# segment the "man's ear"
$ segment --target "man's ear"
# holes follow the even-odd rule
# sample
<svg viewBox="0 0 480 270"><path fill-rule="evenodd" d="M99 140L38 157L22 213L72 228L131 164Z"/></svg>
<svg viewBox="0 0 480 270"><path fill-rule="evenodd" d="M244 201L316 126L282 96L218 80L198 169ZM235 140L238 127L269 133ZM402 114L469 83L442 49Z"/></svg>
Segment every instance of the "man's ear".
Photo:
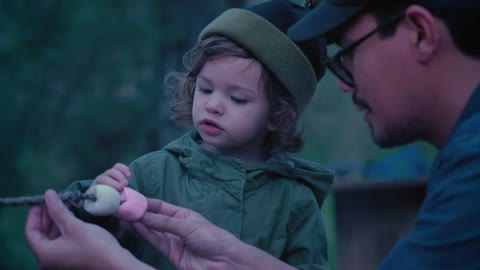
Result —
<svg viewBox="0 0 480 270"><path fill-rule="evenodd" d="M410 43L416 51L416 56L419 61L423 63L428 62L435 53L439 46L440 38L440 30L438 26L438 22L432 14L426 9L418 5L413 5L406 10L405 15L405 20L410 31Z"/></svg>

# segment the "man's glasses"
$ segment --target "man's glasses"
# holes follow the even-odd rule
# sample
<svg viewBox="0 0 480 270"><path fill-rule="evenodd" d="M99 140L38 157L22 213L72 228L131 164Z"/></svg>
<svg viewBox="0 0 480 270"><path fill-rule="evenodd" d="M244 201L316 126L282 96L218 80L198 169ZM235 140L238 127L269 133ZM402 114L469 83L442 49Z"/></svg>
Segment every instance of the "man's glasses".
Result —
<svg viewBox="0 0 480 270"><path fill-rule="evenodd" d="M325 62L326 67L331 71L342 81L346 84L351 87L355 87L355 82L353 77L350 71L345 67L344 62L344 57L353 51L352 50L377 32L382 30L401 20L404 15L404 10L398 14L390 18L390 19L379 25L374 29L366 34L362 37L345 47L338 51L332 58L328 57Z"/></svg>

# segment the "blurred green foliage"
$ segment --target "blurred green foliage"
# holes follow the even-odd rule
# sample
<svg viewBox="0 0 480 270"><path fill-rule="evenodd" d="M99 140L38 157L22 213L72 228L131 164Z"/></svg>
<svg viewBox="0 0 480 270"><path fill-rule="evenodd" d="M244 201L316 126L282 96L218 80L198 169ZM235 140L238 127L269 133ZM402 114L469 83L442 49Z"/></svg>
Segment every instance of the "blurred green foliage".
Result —
<svg viewBox="0 0 480 270"><path fill-rule="evenodd" d="M93 177L109 168L116 162L128 163L140 155L159 148L183 132L169 121L168 107L165 103L162 89L163 77L168 69L179 67L183 54L194 45L199 31L218 14L229 7L242 5L244 1L222 0L191 1L125 0L0 0L0 106L1 150L0 161L1 197L44 193L47 188L64 189L73 180ZM34 259L24 241L23 230L27 208L0 209L0 269L36 269Z"/></svg>

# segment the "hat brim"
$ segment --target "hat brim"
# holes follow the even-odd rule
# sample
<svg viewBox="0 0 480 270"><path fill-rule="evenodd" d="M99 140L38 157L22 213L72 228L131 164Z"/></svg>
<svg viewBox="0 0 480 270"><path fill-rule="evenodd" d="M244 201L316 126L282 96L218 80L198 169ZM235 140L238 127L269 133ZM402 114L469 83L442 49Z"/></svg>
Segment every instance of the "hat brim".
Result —
<svg viewBox="0 0 480 270"><path fill-rule="evenodd" d="M330 32L338 27L364 10L365 6L364 4L343 6L333 5L328 1L324 1L307 15L293 25L288 31L288 36L295 41L302 41L307 40L330 33Z"/></svg>
<svg viewBox="0 0 480 270"><path fill-rule="evenodd" d="M223 13L215 19L203 29L199 36L199 40L203 40L211 36L218 35L226 37L248 51L267 68L269 69L293 97L298 107L299 113L303 110L315 92L317 79L314 69L307 57L302 51L287 35L265 18L249 10L236 8L232 8Z"/></svg>

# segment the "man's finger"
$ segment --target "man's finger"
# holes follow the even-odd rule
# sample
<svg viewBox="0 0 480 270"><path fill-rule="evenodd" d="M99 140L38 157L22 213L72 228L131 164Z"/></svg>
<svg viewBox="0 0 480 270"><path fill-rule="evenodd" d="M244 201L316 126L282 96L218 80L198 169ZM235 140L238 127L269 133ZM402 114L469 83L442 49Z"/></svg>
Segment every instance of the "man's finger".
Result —
<svg viewBox="0 0 480 270"><path fill-rule="evenodd" d="M58 196L55 191L51 190L47 190L45 194L45 200L49 215L53 222L63 234L70 226L73 215L70 211L64 204Z"/></svg>
<svg viewBox="0 0 480 270"><path fill-rule="evenodd" d="M177 213L182 210L189 211L189 210L165 202L160 200L155 199L147 198L147 203L148 201L147 208L147 212L157 213L171 217L175 215Z"/></svg>
<svg viewBox="0 0 480 270"><path fill-rule="evenodd" d="M168 251L169 253L171 247L167 244L169 243L164 237L165 234L151 229L140 222L136 222L132 224L132 226L133 230L141 237L155 247L162 253L167 256L168 256Z"/></svg>
<svg viewBox="0 0 480 270"><path fill-rule="evenodd" d="M39 206L32 206L29 211L28 214L24 232L25 236L26 239L30 246L35 247L37 243L38 243L44 239L46 237L42 234L42 230L41 223L43 209Z"/></svg>
<svg viewBox="0 0 480 270"><path fill-rule="evenodd" d="M50 217L46 207L45 205L42 205L41 226L42 234L48 235L48 234L53 223Z"/></svg>
<svg viewBox="0 0 480 270"><path fill-rule="evenodd" d="M167 232L172 233L176 235L180 235L183 230L184 220L174 218L160 214L157 214L146 212L140 220L140 222L148 228L148 229L160 232Z"/></svg>
<svg viewBox="0 0 480 270"><path fill-rule="evenodd" d="M155 199L147 198L147 212L159 213L161 211L161 207L162 201Z"/></svg>

